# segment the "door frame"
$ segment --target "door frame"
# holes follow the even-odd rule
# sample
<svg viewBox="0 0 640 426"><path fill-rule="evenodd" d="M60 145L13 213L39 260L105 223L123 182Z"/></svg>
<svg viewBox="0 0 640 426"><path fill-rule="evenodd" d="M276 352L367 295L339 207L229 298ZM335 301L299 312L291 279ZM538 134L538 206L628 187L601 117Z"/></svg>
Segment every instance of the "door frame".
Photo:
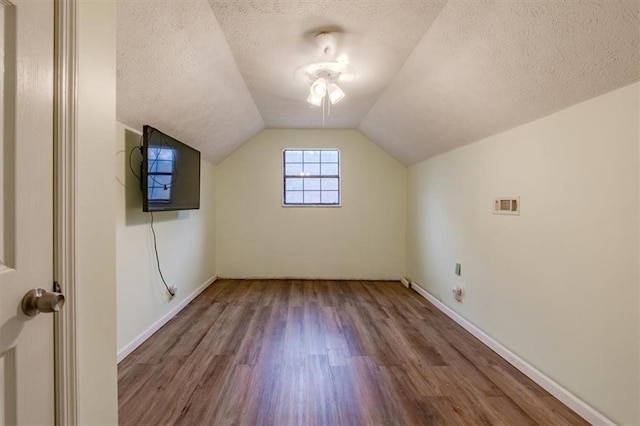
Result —
<svg viewBox="0 0 640 426"><path fill-rule="evenodd" d="M54 278L65 295L66 303L63 309L54 317L55 403L55 425L77 425L77 371L76 352L77 332L76 265L76 176L77 130L77 64L76 0L54 0L54 8L54 168L53 184L54 200Z"/></svg>

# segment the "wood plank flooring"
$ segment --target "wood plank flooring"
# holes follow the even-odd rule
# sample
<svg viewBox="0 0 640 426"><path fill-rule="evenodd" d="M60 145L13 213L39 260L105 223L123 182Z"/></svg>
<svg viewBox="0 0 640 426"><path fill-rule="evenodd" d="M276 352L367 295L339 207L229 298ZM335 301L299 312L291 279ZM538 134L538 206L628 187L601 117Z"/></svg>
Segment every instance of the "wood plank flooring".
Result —
<svg viewBox="0 0 640 426"><path fill-rule="evenodd" d="M202 294L119 365L119 418L122 425L411 425L464 424L469 425L575 425L587 423L414 292L397 282L271 280L219 280Z"/></svg>

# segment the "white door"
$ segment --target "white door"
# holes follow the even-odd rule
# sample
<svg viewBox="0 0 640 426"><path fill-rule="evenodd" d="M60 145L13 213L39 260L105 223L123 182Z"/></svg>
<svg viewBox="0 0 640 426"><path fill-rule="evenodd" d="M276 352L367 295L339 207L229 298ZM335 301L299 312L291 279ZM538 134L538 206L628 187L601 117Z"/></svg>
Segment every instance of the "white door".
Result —
<svg viewBox="0 0 640 426"><path fill-rule="evenodd" d="M53 313L41 313L33 317L26 316L21 310L21 299L31 289L39 287L51 292L53 276L53 116L53 0L0 0L0 133L2 137L0 149L0 425L53 425L54 419Z"/></svg>

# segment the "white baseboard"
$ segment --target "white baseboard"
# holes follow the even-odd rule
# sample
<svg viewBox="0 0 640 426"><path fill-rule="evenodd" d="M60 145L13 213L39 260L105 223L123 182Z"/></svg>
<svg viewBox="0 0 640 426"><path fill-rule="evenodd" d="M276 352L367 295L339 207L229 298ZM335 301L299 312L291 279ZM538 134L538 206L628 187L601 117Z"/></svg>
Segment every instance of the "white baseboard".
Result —
<svg viewBox="0 0 640 426"><path fill-rule="evenodd" d="M397 275L390 278L388 277L366 278L349 276L345 277L327 276L296 276L292 275L272 276L255 276L251 275L243 276L226 275L218 278L220 279L243 280L285 280L308 281L364 281L368 282L387 281L398 281Z"/></svg>
<svg viewBox="0 0 640 426"><path fill-rule="evenodd" d="M405 286L405 287L410 288L410 281L406 278L402 276L400 278L401 283Z"/></svg>
<svg viewBox="0 0 640 426"><path fill-rule="evenodd" d="M410 287L461 326L520 371L539 385L564 404L593 425L615 425L615 423L573 394L565 388L518 356L488 335L476 326L461 316L414 282L410 281Z"/></svg>
<svg viewBox="0 0 640 426"><path fill-rule="evenodd" d="M217 275L214 276L201 285L184 299L137 337L134 339L121 350L117 353L117 362L119 363L151 336L176 315L202 292L218 279Z"/></svg>

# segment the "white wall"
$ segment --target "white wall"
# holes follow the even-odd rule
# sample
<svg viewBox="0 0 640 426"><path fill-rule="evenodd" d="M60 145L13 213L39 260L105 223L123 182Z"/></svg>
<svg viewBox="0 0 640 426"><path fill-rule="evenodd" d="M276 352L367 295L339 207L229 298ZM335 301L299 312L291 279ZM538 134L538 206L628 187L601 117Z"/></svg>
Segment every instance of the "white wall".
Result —
<svg viewBox="0 0 640 426"><path fill-rule="evenodd" d="M218 275L222 277L270 277L319 278L398 279L405 267L406 168L356 130L269 129L259 133L216 167L217 197L217 231ZM340 148L342 177L342 207L282 207L282 151L286 148L314 148Z"/></svg>
<svg viewBox="0 0 640 426"><path fill-rule="evenodd" d="M614 421L623 424L639 424L639 344L638 205L639 85L635 84L553 114L542 119L431 159L409 168L408 180L407 267L409 277L492 337ZM500 216L491 214L493 196L521 196L521 216ZM462 304L454 302L451 290L456 283L462 285L467 293ZM462 262L462 277L454 276L455 262Z"/></svg>
<svg viewBox="0 0 640 426"><path fill-rule="evenodd" d="M117 122L116 201L117 328L118 353L128 350L135 340L195 291L210 283L215 276L215 242L214 167L205 161L201 161L201 205L199 210L154 213L154 223L162 272L168 284L178 286L178 293L171 299L158 274L150 224L150 214L142 212L142 195L139 181L129 169L129 153L140 141L140 133ZM132 163L139 164L140 156L138 152L133 152Z"/></svg>
<svg viewBox="0 0 640 426"><path fill-rule="evenodd" d="M115 92L116 60L115 3L110 1L97 2L86 0L79 0L77 4L77 55L78 63L77 134L78 140L76 202L76 256L77 358L78 425L117 425L116 321L115 316L115 243L114 226L115 218L114 201L115 197L113 176L115 143Z"/></svg>

